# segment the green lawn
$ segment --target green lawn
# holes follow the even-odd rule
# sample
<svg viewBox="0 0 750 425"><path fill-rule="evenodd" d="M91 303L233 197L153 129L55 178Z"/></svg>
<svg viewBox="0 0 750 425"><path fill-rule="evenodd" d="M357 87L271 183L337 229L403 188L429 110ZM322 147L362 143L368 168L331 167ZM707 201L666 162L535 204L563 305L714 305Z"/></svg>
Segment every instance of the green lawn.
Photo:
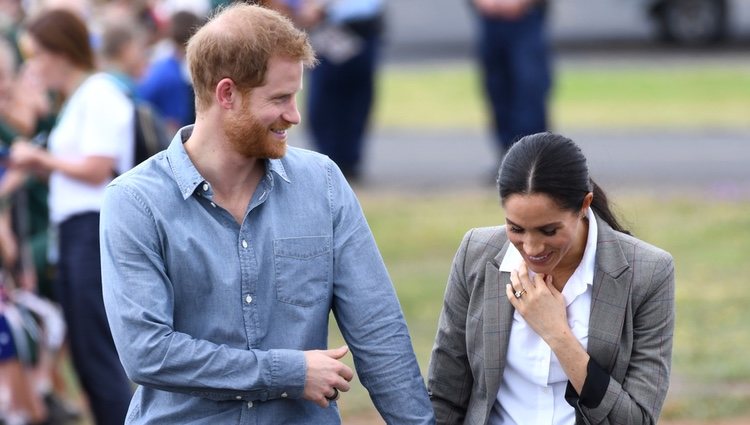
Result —
<svg viewBox="0 0 750 425"><path fill-rule="evenodd" d="M562 67L558 70L551 105L551 120L556 128L623 128L627 127L650 128L750 128L750 67L708 63L702 66L694 66L677 69L596 67L592 68ZM379 126L401 128L480 128L486 125L485 108L476 70L472 64L464 63L446 67L441 66L406 68L393 66L385 68L381 75L375 121Z"/></svg>
<svg viewBox="0 0 750 425"><path fill-rule="evenodd" d="M728 391L736 384L750 382L750 361L743 348L750 347L750 333L746 330L750 319L750 291L747 287L750 264L745 258L750 249L750 200L721 201L702 198L657 199L643 195L628 194L616 199L618 209L637 236L671 252L676 261L677 313L673 374L680 381L673 388L664 411L664 418L712 418L750 413L750 393ZM406 316L422 371L426 372L446 280L453 255L464 233L471 227L491 225L503 222L502 212L493 192L481 192L470 195L447 194L423 197L361 193L363 206L395 285ZM357 383L341 403L345 416L353 417L372 408L364 389ZM332 340L340 342L334 329Z"/></svg>

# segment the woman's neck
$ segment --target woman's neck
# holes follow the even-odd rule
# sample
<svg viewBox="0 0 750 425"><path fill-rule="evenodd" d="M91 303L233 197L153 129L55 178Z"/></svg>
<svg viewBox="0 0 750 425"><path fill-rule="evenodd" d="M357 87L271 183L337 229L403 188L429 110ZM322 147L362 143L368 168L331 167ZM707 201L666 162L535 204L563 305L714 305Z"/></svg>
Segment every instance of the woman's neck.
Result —
<svg viewBox="0 0 750 425"><path fill-rule="evenodd" d="M73 94L82 83L90 76L91 72L87 70L77 69L78 68L71 70L64 83L62 89L63 94L66 99L73 95Z"/></svg>

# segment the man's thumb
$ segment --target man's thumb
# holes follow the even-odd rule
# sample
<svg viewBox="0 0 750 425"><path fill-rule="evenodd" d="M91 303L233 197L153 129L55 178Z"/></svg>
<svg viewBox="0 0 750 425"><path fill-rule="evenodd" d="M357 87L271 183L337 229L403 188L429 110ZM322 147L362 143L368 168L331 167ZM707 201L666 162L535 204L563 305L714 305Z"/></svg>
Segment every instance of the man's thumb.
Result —
<svg viewBox="0 0 750 425"><path fill-rule="evenodd" d="M325 353L329 356L334 359L340 359L345 356L348 352L348 346L345 345L338 348L326 350Z"/></svg>

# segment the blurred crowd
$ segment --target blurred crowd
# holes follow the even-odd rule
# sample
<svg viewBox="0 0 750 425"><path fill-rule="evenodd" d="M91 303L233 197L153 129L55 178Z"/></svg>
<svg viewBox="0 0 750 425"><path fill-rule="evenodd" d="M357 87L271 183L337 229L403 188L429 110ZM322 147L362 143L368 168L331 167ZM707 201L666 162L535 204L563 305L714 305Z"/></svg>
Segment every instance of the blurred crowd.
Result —
<svg viewBox="0 0 750 425"><path fill-rule="evenodd" d="M76 423L91 410L97 423L107 423L95 413L98 404L109 410L114 424L123 421L109 400L95 400L106 393L81 363L89 363L101 355L95 345L74 340L98 338L111 347L105 316L90 313L104 309L99 305L86 305L79 300L86 298L80 287L59 285L60 274L59 260L71 257L75 244L59 244L58 230L81 216L80 212L97 207L77 205L113 178L134 165L139 159L133 154L135 133L137 105L146 105L153 110L162 138L168 140L177 129L194 121L194 97L184 58L184 46L191 34L219 3L204 0L116 0L104 3L85 0L0 0L0 137L0 424L55 424ZM108 137L123 145L110 154L102 148L89 148ZM80 263L80 268L91 271L92 278L81 277L80 281L96 284L98 268ZM84 39L75 39L75 24L85 24ZM79 140L65 148L67 128ZM94 304L101 303L101 288L91 291ZM97 379L105 384L118 372L107 373ZM106 329L103 337L91 333L94 327ZM57 138L57 147L48 149L51 134ZM102 111L100 116L84 112L88 107ZM78 338L70 339L82 322L90 327L77 330ZM129 384L123 397L126 409L130 392ZM86 102L81 101L86 91L93 93ZM77 231L73 238L85 238L85 232ZM75 16L70 25L62 17ZM71 183L85 185L78 192ZM61 16L49 11L66 11ZM57 173L60 184L52 183ZM74 374L67 369L74 363ZM75 122L82 117L88 122Z"/></svg>

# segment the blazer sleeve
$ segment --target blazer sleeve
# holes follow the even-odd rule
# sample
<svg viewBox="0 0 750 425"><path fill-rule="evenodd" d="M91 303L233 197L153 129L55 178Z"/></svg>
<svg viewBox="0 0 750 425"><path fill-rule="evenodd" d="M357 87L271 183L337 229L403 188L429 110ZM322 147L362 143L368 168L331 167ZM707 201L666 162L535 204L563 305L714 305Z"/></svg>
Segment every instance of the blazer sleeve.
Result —
<svg viewBox="0 0 750 425"><path fill-rule="evenodd" d="M473 231L469 231L465 236L454 258L444 297L444 302L438 324L438 329L428 370L428 390L438 424L459 424L463 423L471 394L473 380L466 349L466 324L469 301L469 293L466 282L465 266L467 249Z"/></svg>
<svg viewBox="0 0 750 425"><path fill-rule="evenodd" d="M625 376L621 383L610 377L606 392L597 407L587 407L579 400L572 400L574 405L582 415L586 424L618 423L656 424L668 390L671 362L675 315L674 301L675 297L674 262L670 255L662 251L652 267L643 267L646 261L636 261L635 267L641 271L634 276L633 285L647 285L644 296L633 305L633 346ZM641 274L651 269L650 275L645 276Z"/></svg>

